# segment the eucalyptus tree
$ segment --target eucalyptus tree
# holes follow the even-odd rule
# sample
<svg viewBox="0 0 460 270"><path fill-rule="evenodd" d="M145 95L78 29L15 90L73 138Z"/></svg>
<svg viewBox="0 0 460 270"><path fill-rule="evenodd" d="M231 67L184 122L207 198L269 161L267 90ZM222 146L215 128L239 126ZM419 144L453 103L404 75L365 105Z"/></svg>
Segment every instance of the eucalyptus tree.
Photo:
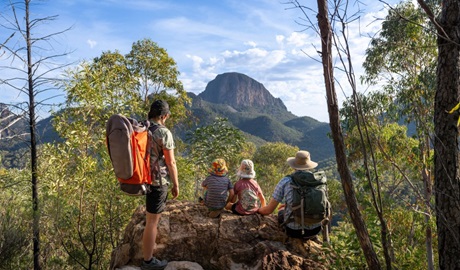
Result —
<svg viewBox="0 0 460 270"><path fill-rule="evenodd" d="M193 131L186 134L186 141L188 144L187 151L187 155L190 159L190 161L195 169L195 196L198 196L201 190L201 183L207 173L207 169L210 165L213 159L220 158L225 159L228 167L235 166L235 170L230 170L230 176L233 175L232 171L236 172L236 168L239 164L241 157L240 153L244 152L243 150L246 144L246 140L241 131L233 126L229 125L228 120L224 118L217 117L212 123L198 128Z"/></svg>
<svg viewBox="0 0 460 270"><path fill-rule="evenodd" d="M270 142L260 146L254 154L253 159L257 179L262 189L265 193L267 200L271 195L277 183L285 176L292 173L292 169L287 165L286 161L288 157L294 157L299 148L291 145L280 142Z"/></svg>
<svg viewBox="0 0 460 270"><path fill-rule="evenodd" d="M314 50L319 53L319 61L322 65L331 132L331 136L334 146L338 171L340 175L343 191L349 214L366 261L367 265L370 269L381 269L381 265L378 257L376 253L364 219L359 207L353 181L353 177L347 163L346 148L344 141L344 136L340 122L339 105L338 105L334 73L336 68L342 70L347 79L354 96L357 94L357 86L355 78L348 39L348 24L357 19L357 13L348 13L349 2L337 0L331 2L333 7L329 8L329 2L324 0L318 0L316 10L302 4L298 0L288 1L294 8L298 8L301 12L302 16L299 24L315 32L318 38L320 48ZM373 191L374 207L379 215L382 226L382 244L384 248L385 259L387 263L387 267L391 268L391 262L386 236L386 225L382 214L381 201L375 196ZM313 23L310 12L315 13L317 24ZM356 106L355 117L359 118L359 111ZM335 57L340 66L334 65L333 57ZM371 182L370 174L368 173L368 181ZM367 162L363 165L368 167ZM358 119L357 124L360 123Z"/></svg>
<svg viewBox="0 0 460 270"><path fill-rule="evenodd" d="M34 269L41 269L40 258L40 215L38 181L38 165L39 159L37 147L38 139L36 129L39 107L47 105L47 100L51 99L54 88L56 72L66 66L59 63L56 59L69 54L65 52L58 55L53 48L54 39L68 29L57 31L46 28L47 24L57 19L57 16L38 17L33 13L32 0L23 1L8 1L8 10L0 13L2 32L7 33L8 39L0 46L4 54L1 59L2 76L0 80L0 84L10 91L16 91L19 97L27 97L24 101L9 105L20 111L20 115L24 115L28 122L29 134L27 140L30 144L30 157L33 221L33 255Z"/></svg>
<svg viewBox="0 0 460 270"><path fill-rule="evenodd" d="M188 111L184 106L191 101L183 87L182 83L178 78L180 74L177 68L176 63L173 58L169 56L166 50L150 39L144 39L133 43L131 51L125 57L127 62L127 66L138 83L136 86L136 90L144 102L144 107L148 108L153 98L162 98L168 101L172 111L174 111L174 116L169 123L172 125L184 120L188 115Z"/></svg>
<svg viewBox="0 0 460 270"><path fill-rule="evenodd" d="M382 28L378 35L372 39L369 47L366 51L366 58L363 64L366 73L362 79L366 82L372 84L383 84L382 90L373 96L379 95L391 101L382 104L386 111L383 117L387 117L394 121L404 121L409 124L414 122L416 130L415 134L419 142L419 154L417 159L419 164L420 178L424 185L424 199L422 203L424 209L426 222L426 244L428 269L434 269L432 242L432 229L430 225L431 212L432 180L432 142L431 138L433 133L433 104L436 85L435 76L437 52L435 36L433 32L433 27L426 18L422 9L417 7L411 2L404 2L391 9L382 24ZM438 8L437 4L433 4L432 8Z"/></svg>
<svg viewBox="0 0 460 270"><path fill-rule="evenodd" d="M127 115L141 115L144 110L144 104L136 90L137 81L128 67L125 57L119 52L105 52L91 61L84 61L78 66L67 71L66 75L67 79L63 84L66 94L66 100L61 111L56 114L53 124L60 137L64 139L64 143L48 147L47 151L50 160L61 160L62 169L56 171L53 167L47 167L45 171L50 174L47 182L50 192L50 202L49 211L53 214L55 226L54 231L59 235L57 244L63 248L70 258L71 265L78 265L86 269L99 269L107 265L109 254L107 250L112 240L114 246L122 231L125 220L129 216L125 213L135 207L135 201L120 197L116 192L116 181L111 174L110 164L105 145L105 123L112 114L119 113ZM119 216L122 220L112 220L113 216ZM52 188L57 184L57 188Z"/></svg>

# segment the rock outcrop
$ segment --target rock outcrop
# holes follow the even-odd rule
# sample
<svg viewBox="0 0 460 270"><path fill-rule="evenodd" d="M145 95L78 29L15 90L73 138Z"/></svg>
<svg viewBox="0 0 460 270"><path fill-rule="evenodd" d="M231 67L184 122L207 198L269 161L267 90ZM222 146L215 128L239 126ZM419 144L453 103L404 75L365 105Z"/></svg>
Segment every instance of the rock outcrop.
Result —
<svg viewBox="0 0 460 270"><path fill-rule="evenodd" d="M156 257L170 261L167 269L199 269L200 265L205 270L244 269L328 269L322 263L316 262L317 258L324 257L320 245L312 241L303 242L297 239L286 239L283 232L279 229L275 215L265 216L258 215L240 216L225 211L217 218L208 218L206 207L192 202L168 201L166 210L162 215L158 229ZM142 236L145 223L145 207L139 206L126 228L124 236L119 246L112 252L111 269L136 269L142 263Z"/></svg>
<svg viewBox="0 0 460 270"><path fill-rule="evenodd" d="M216 78L208 83L205 90L197 96L204 100L215 103L231 105L233 108L252 107L265 107L278 108L287 111L287 109L281 99L273 97L267 89L262 84L246 75L235 72L230 72L217 75Z"/></svg>

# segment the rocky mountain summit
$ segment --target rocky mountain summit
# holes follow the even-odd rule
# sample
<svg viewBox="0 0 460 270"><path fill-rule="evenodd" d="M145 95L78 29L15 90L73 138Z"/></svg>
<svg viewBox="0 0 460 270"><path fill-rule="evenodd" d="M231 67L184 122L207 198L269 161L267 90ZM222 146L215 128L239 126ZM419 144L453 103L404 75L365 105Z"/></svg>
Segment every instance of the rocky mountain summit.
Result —
<svg viewBox="0 0 460 270"><path fill-rule="evenodd" d="M285 238L284 233L279 229L275 215L263 216L259 215L241 216L235 215L230 212L223 212L219 218L208 218L206 207L196 203L172 200L167 202L167 208L161 218L158 229L156 257L170 261L166 269L197 269L215 270L236 269L275 269L284 270L327 269L326 265L318 260L325 257L320 245L312 241L303 242L298 239ZM145 223L145 208L141 205L135 211L125 230L124 237L118 247L112 252L111 269L138 269L142 261L142 236Z"/></svg>
<svg viewBox="0 0 460 270"><path fill-rule="evenodd" d="M244 74L233 72L216 75L218 76L208 83L204 91L199 94L198 97L206 101L216 103L229 105L237 109L248 107L278 107L288 111L281 99L273 97L270 93L264 86L264 85Z"/></svg>
<svg viewBox="0 0 460 270"><path fill-rule="evenodd" d="M260 83L246 75L235 72L231 72L217 75L215 79L209 82L205 90L197 95L189 93L192 100L191 110L192 114L197 120L194 127L177 130L176 134L182 134L197 127L208 125L212 123L216 117L225 117L235 127L239 129L247 135L248 140L253 142L258 146L268 142L282 142L309 150L316 159L321 162L334 157L334 149L331 141L328 136L330 129L329 124L321 122L306 116L299 117L291 113L280 99L273 97L269 91Z"/></svg>

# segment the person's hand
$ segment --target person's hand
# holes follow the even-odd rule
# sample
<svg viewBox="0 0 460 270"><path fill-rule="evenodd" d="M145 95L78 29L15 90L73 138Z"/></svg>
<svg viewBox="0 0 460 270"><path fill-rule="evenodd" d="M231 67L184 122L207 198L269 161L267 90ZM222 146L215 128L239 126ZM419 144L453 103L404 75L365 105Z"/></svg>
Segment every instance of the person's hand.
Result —
<svg viewBox="0 0 460 270"><path fill-rule="evenodd" d="M230 210L231 210L233 203L229 202L228 202L225 207L225 209Z"/></svg>
<svg viewBox="0 0 460 270"><path fill-rule="evenodd" d="M176 199L179 195L179 187L174 185L171 190L171 192L173 196L172 200L173 199Z"/></svg>

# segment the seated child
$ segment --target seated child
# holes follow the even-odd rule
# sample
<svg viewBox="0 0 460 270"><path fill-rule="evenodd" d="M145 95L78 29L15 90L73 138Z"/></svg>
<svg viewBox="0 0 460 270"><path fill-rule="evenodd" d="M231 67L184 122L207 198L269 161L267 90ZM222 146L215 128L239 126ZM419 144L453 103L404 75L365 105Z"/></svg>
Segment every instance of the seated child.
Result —
<svg viewBox="0 0 460 270"><path fill-rule="evenodd" d="M227 204L226 209L230 210L234 213L240 215L249 215L257 213L258 209L262 206L266 206L265 198L261 189L259 185L254 178L256 174L254 170L254 165L252 161L248 159L242 161L237 173L239 180L235 183L234 188L234 195L230 203Z"/></svg>
<svg viewBox="0 0 460 270"><path fill-rule="evenodd" d="M223 209L233 196L234 194L233 186L227 175L228 170L224 159L216 159L212 162L212 166L208 170L210 174L207 178L203 181L202 186L205 190L203 203L208 207L209 211L209 217L218 217Z"/></svg>

